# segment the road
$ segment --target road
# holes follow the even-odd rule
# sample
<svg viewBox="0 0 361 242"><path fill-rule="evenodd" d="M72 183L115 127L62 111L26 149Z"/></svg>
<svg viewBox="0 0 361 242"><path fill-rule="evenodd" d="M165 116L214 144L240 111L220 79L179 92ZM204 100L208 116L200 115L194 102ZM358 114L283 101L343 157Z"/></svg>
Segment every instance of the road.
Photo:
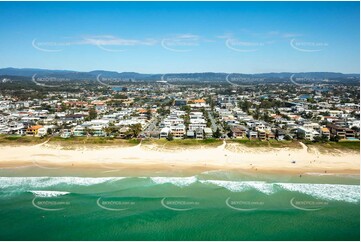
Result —
<svg viewBox="0 0 361 242"><path fill-rule="evenodd" d="M216 131L218 127L221 132L222 132L222 127L219 127L216 122L216 121L213 116L212 112L208 112L208 117L211 122L211 127L213 132L217 132Z"/></svg>
<svg viewBox="0 0 361 242"><path fill-rule="evenodd" d="M149 136L150 131L151 132L153 132L158 130L157 124L158 120L158 117L153 117L149 122L142 132L141 131L141 135L148 136Z"/></svg>

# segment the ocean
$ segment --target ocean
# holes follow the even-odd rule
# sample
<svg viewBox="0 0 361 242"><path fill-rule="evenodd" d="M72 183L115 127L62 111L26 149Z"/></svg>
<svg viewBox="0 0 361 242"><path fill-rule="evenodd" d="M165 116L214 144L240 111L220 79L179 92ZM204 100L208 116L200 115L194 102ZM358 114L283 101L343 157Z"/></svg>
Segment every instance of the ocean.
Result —
<svg viewBox="0 0 361 242"><path fill-rule="evenodd" d="M168 176L164 173L154 173L143 176L134 176L119 170L109 170L99 171L86 169L80 170L55 170L37 167L22 167L14 169L0 169L0 240L356 240L360 240L360 195L359 176L328 174L306 174L302 176L289 174L264 174L214 170L188 176Z"/></svg>

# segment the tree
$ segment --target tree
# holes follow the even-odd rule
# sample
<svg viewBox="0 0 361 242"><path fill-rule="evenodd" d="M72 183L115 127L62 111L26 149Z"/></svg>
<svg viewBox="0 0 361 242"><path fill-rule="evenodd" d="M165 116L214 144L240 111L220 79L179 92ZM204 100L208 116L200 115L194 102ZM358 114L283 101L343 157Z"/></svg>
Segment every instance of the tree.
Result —
<svg viewBox="0 0 361 242"><path fill-rule="evenodd" d="M167 138L168 141L172 141L174 139L172 134L173 133L169 132Z"/></svg>
<svg viewBox="0 0 361 242"><path fill-rule="evenodd" d="M329 141L328 136L327 136L323 134L323 135L320 136L320 142L325 143Z"/></svg>
<svg viewBox="0 0 361 242"><path fill-rule="evenodd" d="M265 112L263 115L263 120L266 122L270 122L274 119L271 117L270 117L268 112Z"/></svg>
<svg viewBox="0 0 361 242"><path fill-rule="evenodd" d="M213 137L216 138L220 138L221 136L221 134L219 129L218 126L216 130L213 134Z"/></svg>
<svg viewBox="0 0 361 242"><path fill-rule="evenodd" d="M287 134L287 135L284 136L284 139L288 141L293 139L292 138L291 136Z"/></svg>
<svg viewBox="0 0 361 242"><path fill-rule="evenodd" d="M207 101L209 103L211 110L214 110L214 106L215 106L214 102L211 96L208 96Z"/></svg>
<svg viewBox="0 0 361 242"><path fill-rule="evenodd" d="M137 123L138 124L133 124L128 127L130 128L127 132L127 136L129 135L131 137L138 137L138 136L141 132L142 131L142 127L141 124Z"/></svg>
<svg viewBox="0 0 361 242"><path fill-rule="evenodd" d="M179 109L182 111L186 111L184 112L188 113L192 110L191 109L189 105L184 105L186 106L183 106Z"/></svg>
<svg viewBox="0 0 361 242"><path fill-rule="evenodd" d="M232 130L230 130L227 134L228 137L231 138L232 138L234 134Z"/></svg>
<svg viewBox="0 0 361 242"><path fill-rule="evenodd" d="M61 103L61 107L60 111L63 112L67 110L67 106L63 103Z"/></svg>
<svg viewBox="0 0 361 242"><path fill-rule="evenodd" d="M92 107L89 111L89 117L88 115L90 121L91 120L98 118L97 117L97 113L95 109L93 108Z"/></svg>
<svg viewBox="0 0 361 242"><path fill-rule="evenodd" d="M338 135L334 136L329 139L332 141L339 142L339 140L342 138Z"/></svg>
<svg viewBox="0 0 361 242"><path fill-rule="evenodd" d="M87 127L85 127L84 130L85 135L88 136L89 136L91 132L89 128Z"/></svg>
<svg viewBox="0 0 361 242"><path fill-rule="evenodd" d="M360 128L356 126L354 126L350 128L356 132L360 132Z"/></svg>
<svg viewBox="0 0 361 242"><path fill-rule="evenodd" d="M242 100L239 104L239 105L241 108L243 112L249 113L249 108L252 106L250 102L246 100L244 101L242 103Z"/></svg>
<svg viewBox="0 0 361 242"><path fill-rule="evenodd" d="M257 108L254 114L253 113L253 118L257 120L260 118L261 114L258 108Z"/></svg>
<svg viewBox="0 0 361 242"><path fill-rule="evenodd" d="M150 120L152 116L152 112L150 108L151 107L148 107L146 113L147 120Z"/></svg>
<svg viewBox="0 0 361 242"><path fill-rule="evenodd" d="M105 127L101 130L103 130L104 133L105 131L106 136L109 136L112 132L112 128L110 127Z"/></svg>
<svg viewBox="0 0 361 242"><path fill-rule="evenodd" d="M305 133L301 132L297 132L297 138L300 139L305 139Z"/></svg>

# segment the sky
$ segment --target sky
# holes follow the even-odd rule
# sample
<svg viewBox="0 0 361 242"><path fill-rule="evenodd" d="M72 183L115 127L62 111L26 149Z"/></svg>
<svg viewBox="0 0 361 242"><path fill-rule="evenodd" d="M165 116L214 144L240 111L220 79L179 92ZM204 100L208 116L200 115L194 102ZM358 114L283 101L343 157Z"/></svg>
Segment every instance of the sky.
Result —
<svg viewBox="0 0 361 242"><path fill-rule="evenodd" d="M159 73L210 72L241 73L292 72L324 72L360 73L360 9L359 2L0 2L0 67L31 68L84 71L101 70L124 72Z"/></svg>

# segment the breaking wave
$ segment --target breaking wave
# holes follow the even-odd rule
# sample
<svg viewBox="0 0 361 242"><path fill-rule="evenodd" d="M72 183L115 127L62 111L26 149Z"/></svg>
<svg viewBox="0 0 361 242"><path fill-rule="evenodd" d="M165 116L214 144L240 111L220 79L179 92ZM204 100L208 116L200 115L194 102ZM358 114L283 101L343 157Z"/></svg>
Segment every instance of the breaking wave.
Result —
<svg viewBox="0 0 361 242"><path fill-rule="evenodd" d="M179 187L183 187L188 186L196 182L197 180L198 179L194 176L190 177L150 177L150 178L154 183L159 184L164 184L169 183Z"/></svg>
<svg viewBox="0 0 361 242"><path fill-rule="evenodd" d="M123 177L0 177L0 189L19 187L42 188L59 185L63 184L70 185L88 186L93 185L109 182L117 181L125 178Z"/></svg>
<svg viewBox="0 0 361 242"><path fill-rule="evenodd" d="M170 184L182 188L190 186L197 183L206 186L214 186L226 189L233 192L256 191L266 195L270 195L282 191L295 192L311 196L320 199L356 203L360 201L360 185L329 184L297 183L271 183L263 181L240 181L212 180L200 179L195 176L189 177L143 177L139 178L129 177L127 178L147 180L155 185ZM56 186L62 186L55 188L61 190L71 188L70 186L90 186L100 184L105 184L113 183L117 187L123 187L130 184L125 183L119 184L114 182L124 179L128 177L0 177L0 189L5 192L16 191L31 191L34 195L41 196L52 196L65 195L61 192L51 191ZM50 191L40 191L38 190L49 188L51 187ZM134 181L126 179L131 184Z"/></svg>
<svg viewBox="0 0 361 242"><path fill-rule="evenodd" d="M58 191L28 191L31 192L33 194L37 197L56 197L65 195L70 194L70 192Z"/></svg>

